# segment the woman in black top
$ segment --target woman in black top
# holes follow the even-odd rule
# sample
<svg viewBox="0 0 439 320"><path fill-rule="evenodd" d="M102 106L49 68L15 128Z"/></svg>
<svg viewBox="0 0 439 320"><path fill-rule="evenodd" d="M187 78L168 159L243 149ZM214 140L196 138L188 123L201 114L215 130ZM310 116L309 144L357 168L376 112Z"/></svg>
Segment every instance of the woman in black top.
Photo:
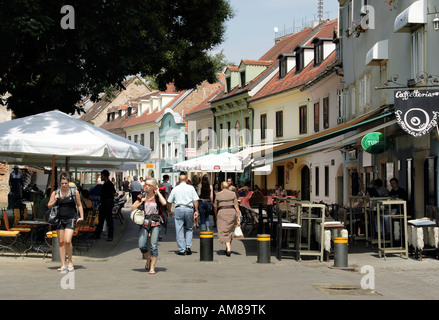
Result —
<svg viewBox="0 0 439 320"><path fill-rule="evenodd" d="M76 185L70 186L70 174L66 172L62 172L60 176L60 182L61 188L52 193L48 206L49 209L53 207L56 203L59 207L58 213L59 215L59 222L57 228L57 235L59 243L59 248L62 266L57 270L62 272L69 271L74 271L72 259L72 251L73 253L72 242L73 234L76 227L76 223L83 220L84 215L79 193L76 189ZM65 259L66 253L68 258L68 267L65 266ZM79 211L80 217L76 216Z"/></svg>
<svg viewBox="0 0 439 320"><path fill-rule="evenodd" d="M213 197L213 189L209 182L208 176L204 175L201 182L198 186L199 205L200 221L200 230L203 231L209 230L209 215L212 209Z"/></svg>

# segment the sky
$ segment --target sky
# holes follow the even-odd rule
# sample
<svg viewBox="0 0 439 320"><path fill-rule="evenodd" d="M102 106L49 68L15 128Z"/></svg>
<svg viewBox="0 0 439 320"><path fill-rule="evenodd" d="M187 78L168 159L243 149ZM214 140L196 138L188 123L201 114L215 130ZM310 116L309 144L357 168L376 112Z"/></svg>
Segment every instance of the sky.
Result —
<svg viewBox="0 0 439 320"><path fill-rule="evenodd" d="M305 22L309 23L313 20L317 20L318 0L229 0L231 6L235 14L234 18L226 22L226 28L225 41L215 49L218 53L222 48L228 62L232 62L238 65L242 59L246 59L257 60L274 45L275 33L274 28L277 27L279 32L296 27L301 27ZM323 19L333 19L337 18L339 4L337 0L324 0L323 13L324 11Z"/></svg>

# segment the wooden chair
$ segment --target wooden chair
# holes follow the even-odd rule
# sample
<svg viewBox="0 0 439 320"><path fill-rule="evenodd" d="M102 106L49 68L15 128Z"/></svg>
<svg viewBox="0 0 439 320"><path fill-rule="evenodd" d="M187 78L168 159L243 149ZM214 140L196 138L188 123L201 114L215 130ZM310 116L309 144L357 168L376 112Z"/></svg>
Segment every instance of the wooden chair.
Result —
<svg viewBox="0 0 439 320"><path fill-rule="evenodd" d="M12 228L10 229L13 231L19 231L25 233L27 233L31 231L32 226L28 225L23 225L18 222L21 220L20 213L20 209L14 209L14 223ZM24 212L24 214L23 219L27 219L27 210L25 207Z"/></svg>
<svg viewBox="0 0 439 320"><path fill-rule="evenodd" d="M294 215L291 204L283 198L279 198L275 200L275 212L277 219L276 246L276 256L278 260L281 260L283 253L294 253L296 262L300 259L300 244L301 226L298 222L297 215ZM289 232L293 231L295 236L294 244L294 248L289 248Z"/></svg>
<svg viewBox="0 0 439 320"><path fill-rule="evenodd" d="M9 227L9 219L7 214L6 209L2 209L3 216L2 214L2 216L6 230L0 230L0 249L2 249L9 250L13 252L15 257L17 253L13 248L18 239L20 235L20 231L12 231Z"/></svg>
<svg viewBox="0 0 439 320"><path fill-rule="evenodd" d="M258 221L254 213L251 209L246 206L240 205L240 210L243 217L243 222L241 223L242 231L244 232L247 226L247 225L251 224L252 227L246 236L248 237L255 230L257 230L258 225Z"/></svg>

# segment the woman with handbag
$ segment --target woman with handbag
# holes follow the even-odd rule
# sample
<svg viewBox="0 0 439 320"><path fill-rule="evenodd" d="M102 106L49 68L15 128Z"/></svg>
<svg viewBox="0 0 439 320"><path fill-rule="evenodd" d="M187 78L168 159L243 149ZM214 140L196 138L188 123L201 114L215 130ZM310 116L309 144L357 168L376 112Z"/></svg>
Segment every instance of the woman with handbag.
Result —
<svg viewBox="0 0 439 320"><path fill-rule="evenodd" d="M210 231L209 215L212 208L213 196L213 190L212 185L210 185L208 176L205 174L202 178L201 184L198 184L198 188L197 193L199 197L199 207L198 205L200 216L200 231Z"/></svg>
<svg viewBox="0 0 439 320"><path fill-rule="evenodd" d="M59 207L58 212L59 220L56 227L59 244L59 248L61 261L61 267L57 270L63 272L67 271L72 272L74 269L72 258L72 251L73 253L72 242L73 234L75 230L77 222L83 221L84 215L79 193L76 189L76 186L70 186L70 180L71 182L70 174L66 172L62 172L60 175L60 189L53 192L52 193L48 206L50 210L55 204ZM66 261L65 262L66 253L68 260L68 266L65 265ZM79 219L77 213L77 212L79 212Z"/></svg>
<svg viewBox="0 0 439 320"><path fill-rule="evenodd" d="M215 214L217 221L218 237L220 242L226 244L226 254L229 258L231 254L231 243L233 238L233 234L235 229L235 223L240 224L240 211L235 192L229 190L229 186L228 182L224 181L221 184L222 191L218 193L217 192L214 203L214 208Z"/></svg>
<svg viewBox="0 0 439 320"><path fill-rule="evenodd" d="M161 225L163 223L162 214L164 214L163 207L168 203L160 192L158 186L157 179L151 178L146 181L144 189L145 195L143 198L141 197L136 200L131 207L131 212L143 204L145 217L143 226L140 226L139 241L139 248L145 257L146 261L145 269L149 270L149 274L155 274L155 267L158 255L158 242ZM150 238L150 250L147 248L148 238Z"/></svg>

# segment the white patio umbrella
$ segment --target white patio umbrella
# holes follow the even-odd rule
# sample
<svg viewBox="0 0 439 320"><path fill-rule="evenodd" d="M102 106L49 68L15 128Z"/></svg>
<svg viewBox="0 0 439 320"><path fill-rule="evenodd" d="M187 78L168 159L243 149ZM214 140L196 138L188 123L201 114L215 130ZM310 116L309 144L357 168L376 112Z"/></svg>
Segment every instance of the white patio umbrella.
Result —
<svg viewBox="0 0 439 320"><path fill-rule="evenodd" d="M60 165L96 168L111 168L126 162L144 162L149 158L151 150L117 135L83 121L74 118L60 111L51 111L0 123L0 159L16 164L39 165Z"/></svg>
<svg viewBox="0 0 439 320"><path fill-rule="evenodd" d="M210 154L178 163L173 165L174 170L196 171L217 172L243 172L242 163L242 157L229 153L225 152L220 154Z"/></svg>

